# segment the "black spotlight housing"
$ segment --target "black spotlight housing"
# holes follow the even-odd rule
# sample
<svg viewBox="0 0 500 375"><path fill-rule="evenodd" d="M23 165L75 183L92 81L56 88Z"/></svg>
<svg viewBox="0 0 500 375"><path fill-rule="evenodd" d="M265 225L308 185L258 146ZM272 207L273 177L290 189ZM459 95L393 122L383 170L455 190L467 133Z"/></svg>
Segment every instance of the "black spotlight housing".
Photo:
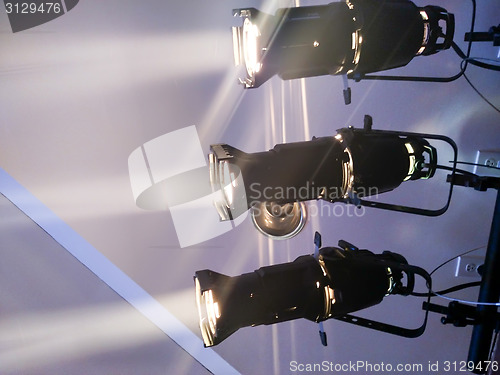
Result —
<svg viewBox="0 0 500 375"><path fill-rule="evenodd" d="M233 27L234 56L236 65L244 64L246 71L240 82L247 88L258 87L277 73L282 79L290 79L315 76L348 74L351 78L369 73L386 70L406 65L417 55L429 55L450 47L454 32L454 16L441 7L434 6L418 7L409 0L348 0L326 5L277 9L274 16L252 8L233 10L233 14L244 19L242 26Z"/></svg>
<svg viewBox="0 0 500 375"><path fill-rule="evenodd" d="M367 250L352 249L352 245L345 248L328 247L320 249L318 258L311 255L300 256L293 262L259 268L253 272L231 277L209 270L195 271L196 296L199 315L199 323L205 347L217 345L241 327L275 323L302 318L316 322L320 322L330 318L342 317L351 312L357 311L380 303L386 295L393 294L408 295L413 290L415 273L408 268L407 262L401 255L386 251L377 255Z"/></svg>
<svg viewBox="0 0 500 375"><path fill-rule="evenodd" d="M342 128L335 136L314 138L310 141L276 145L272 150L266 152L246 153L226 144L212 145L209 156L212 187L214 191L221 191L220 198L215 204L221 220L232 220L251 208L262 209L263 205L277 204L281 207L309 200L321 199L331 202L358 203L360 198L371 196L393 190L405 181L430 178L434 175L437 164L437 150L425 139L411 133L402 133L349 128Z"/></svg>

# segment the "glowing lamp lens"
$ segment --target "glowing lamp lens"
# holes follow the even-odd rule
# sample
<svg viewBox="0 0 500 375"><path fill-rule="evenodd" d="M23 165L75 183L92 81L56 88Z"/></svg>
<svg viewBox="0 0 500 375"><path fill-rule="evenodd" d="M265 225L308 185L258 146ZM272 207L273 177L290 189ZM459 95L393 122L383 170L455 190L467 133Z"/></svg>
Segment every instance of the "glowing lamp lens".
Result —
<svg viewBox="0 0 500 375"><path fill-rule="evenodd" d="M243 54L246 68L248 74L250 78L254 77L255 73L259 72L261 68L261 64L259 61L258 51L259 47L259 39L260 33L259 28L255 25L247 18L244 20L243 31Z"/></svg>
<svg viewBox="0 0 500 375"><path fill-rule="evenodd" d="M234 174L235 173L230 171L228 162L222 161L220 165L222 169L222 178L221 185L224 191L224 195L226 199L227 205L230 206L233 204L233 190L237 185Z"/></svg>
<svg viewBox="0 0 500 375"><path fill-rule="evenodd" d="M212 346L214 343L214 337L216 333L217 325L217 319L220 318L220 312L218 303L214 301L212 290L201 292L199 280L195 278L196 295L197 299L197 304L199 315L199 324L205 346Z"/></svg>

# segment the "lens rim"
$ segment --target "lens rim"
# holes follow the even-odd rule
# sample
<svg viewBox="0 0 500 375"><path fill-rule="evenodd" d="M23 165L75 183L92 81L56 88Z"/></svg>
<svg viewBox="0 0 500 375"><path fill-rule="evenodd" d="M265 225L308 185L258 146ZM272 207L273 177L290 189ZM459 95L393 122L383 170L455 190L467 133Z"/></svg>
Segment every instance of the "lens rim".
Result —
<svg viewBox="0 0 500 375"><path fill-rule="evenodd" d="M262 202L252 207L251 212L252 221L257 230L264 235L270 238L280 240L290 239L302 231L307 221L307 208L304 202L298 202L288 203L284 205L279 205L273 202ZM293 217L289 221L290 223L294 223L293 227L285 233L279 235L266 231L265 223L270 223L277 220L286 221L285 218L291 215L282 216L273 214L268 208L268 204L273 204L279 206L286 206L293 205L292 208Z"/></svg>

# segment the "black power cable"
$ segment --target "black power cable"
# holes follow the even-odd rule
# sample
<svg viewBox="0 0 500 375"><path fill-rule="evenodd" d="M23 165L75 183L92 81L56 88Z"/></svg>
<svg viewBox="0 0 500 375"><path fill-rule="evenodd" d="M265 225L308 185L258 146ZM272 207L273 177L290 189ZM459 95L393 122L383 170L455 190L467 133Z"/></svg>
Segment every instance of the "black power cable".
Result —
<svg viewBox="0 0 500 375"><path fill-rule="evenodd" d="M475 281L477 282L471 282L457 285L440 291L434 292L428 292L424 293L414 292L411 293L412 296L420 297L437 296L438 294L443 295L447 294L472 287L480 286L480 281Z"/></svg>
<svg viewBox="0 0 500 375"><path fill-rule="evenodd" d="M500 113L500 109L497 107L486 98L475 86L470 80L464 72L463 76L467 82L476 93L489 105L496 111ZM464 59L461 64L461 67L467 60L465 59ZM470 59L468 61L472 63ZM500 68L500 66L496 66L499 68Z"/></svg>
<svg viewBox="0 0 500 375"><path fill-rule="evenodd" d="M458 161L455 163L459 164L468 165L474 166L487 168L491 169L500 170L500 167L493 166L480 164L478 163L474 163L462 161ZM448 162L453 163L453 161L450 161Z"/></svg>
<svg viewBox="0 0 500 375"><path fill-rule="evenodd" d="M449 293L467 288L476 286L481 284L479 282L474 282L470 283L461 284L438 292L433 292L430 290L426 293L413 292L410 294L419 297L429 297L436 296L436 293L441 295ZM429 274L431 276L438 270L447 264L460 257L483 248L485 246L481 246L464 252L453 257L445 261L432 270Z"/></svg>

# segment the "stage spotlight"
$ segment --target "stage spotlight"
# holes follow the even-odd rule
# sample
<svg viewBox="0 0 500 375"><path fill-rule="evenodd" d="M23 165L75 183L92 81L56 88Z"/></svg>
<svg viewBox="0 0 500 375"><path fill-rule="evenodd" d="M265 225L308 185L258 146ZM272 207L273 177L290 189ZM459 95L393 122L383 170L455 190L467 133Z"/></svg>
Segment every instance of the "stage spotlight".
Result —
<svg viewBox="0 0 500 375"><path fill-rule="evenodd" d="M416 56L433 54L441 50L449 48L452 42L454 30L454 16L441 7L434 6L418 7L409 0L349 0L325 5L278 9L274 16L260 11L254 8L238 9L233 10L233 14L243 18L243 26L232 27L233 33L234 55L236 65L245 65L245 74L239 79L246 89L258 87L277 73L283 79L289 79L325 75L339 75L346 74L351 78L373 72L386 70L406 65Z"/></svg>
<svg viewBox="0 0 500 375"><path fill-rule="evenodd" d="M210 177L213 191L222 191L215 205L222 220L232 220L251 208L252 215L258 218L260 229L274 228L280 224L283 217L290 216L288 222L283 224L275 236L279 236L291 232L303 222L296 217L304 216L304 208L296 203L310 200L321 199L331 202L353 203L359 206L364 202L361 198L375 195L393 190L406 180L429 179L434 175L437 164L436 150L421 134L374 130L369 127L364 129L350 128L339 129L337 135L328 137L314 138L310 141L276 145L271 151L256 153L246 153L226 144L212 145L209 157L210 167Z"/></svg>
<svg viewBox="0 0 500 375"><path fill-rule="evenodd" d="M196 296L199 315L199 323L205 347L217 345L240 328L264 324L268 325L285 321L302 318L317 322L332 318L414 338L424 332L425 324L417 330L410 330L363 319L362 324L348 314L380 303L385 296L392 294L407 295L413 291L415 273L428 279L427 272L417 267L409 266L402 255L386 251L381 254L374 254L367 250L360 250L345 241L339 241L340 248L330 247L322 248L317 257L310 255L300 256L295 261L261 268L253 272L231 277L209 270L195 271Z"/></svg>

